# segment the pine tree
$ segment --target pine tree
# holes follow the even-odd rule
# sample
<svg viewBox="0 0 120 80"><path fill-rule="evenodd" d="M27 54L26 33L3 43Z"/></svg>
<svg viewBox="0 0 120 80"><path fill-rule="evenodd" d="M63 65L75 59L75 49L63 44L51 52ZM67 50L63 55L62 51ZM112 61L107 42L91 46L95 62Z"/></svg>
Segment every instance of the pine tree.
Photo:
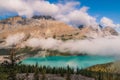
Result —
<svg viewBox="0 0 120 80"><path fill-rule="evenodd" d="M70 72L70 67L68 65L67 69L67 73L66 80L71 80L70 75L71 77Z"/></svg>
<svg viewBox="0 0 120 80"><path fill-rule="evenodd" d="M38 63L36 63L34 76L34 80L39 80L39 74Z"/></svg>
<svg viewBox="0 0 120 80"><path fill-rule="evenodd" d="M16 68L16 56L15 49L12 49L10 52L10 54L9 58L10 62L9 65L10 63L9 68L10 68L9 71L10 69L9 73L8 80L16 80L16 71L17 73Z"/></svg>

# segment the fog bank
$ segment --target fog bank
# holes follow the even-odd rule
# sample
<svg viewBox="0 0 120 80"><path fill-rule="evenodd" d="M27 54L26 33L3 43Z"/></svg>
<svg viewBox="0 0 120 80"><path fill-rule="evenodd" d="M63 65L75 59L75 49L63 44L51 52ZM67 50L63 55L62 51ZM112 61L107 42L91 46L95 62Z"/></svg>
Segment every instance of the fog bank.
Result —
<svg viewBox="0 0 120 80"><path fill-rule="evenodd" d="M61 52L68 52L72 54L83 53L89 54L92 55L120 55L120 36L116 36L101 38L92 39L78 40L70 40L64 41L51 38L46 39L38 38L30 38L25 41L24 42L25 34L23 33L19 34L17 34L10 36L9 35L6 39L6 41L5 45L7 46L18 45L20 47L24 47L29 46L27 47L37 48L53 50L57 50Z"/></svg>

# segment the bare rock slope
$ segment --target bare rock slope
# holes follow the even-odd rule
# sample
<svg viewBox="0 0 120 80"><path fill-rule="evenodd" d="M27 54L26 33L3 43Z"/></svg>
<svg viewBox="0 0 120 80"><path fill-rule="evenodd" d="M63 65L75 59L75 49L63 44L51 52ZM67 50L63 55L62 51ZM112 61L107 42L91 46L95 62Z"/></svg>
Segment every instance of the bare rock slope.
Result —
<svg viewBox="0 0 120 80"><path fill-rule="evenodd" d="M14 17L4 20L1 20L0 23L0 38L1 40L4 39L10 35L12 35L18 33L24 33L26 36L31 37L35 37L44 38L53 37L53 38L66 40L73 39L85 39L86 37L89 38L94 38L102 36L111 35L118 35L118 33L113 29L109 27L104 28L103 30L98 27L99 28L95 28L88 26L84 27L81 29L77 29L79 28L72 27L62 22L51 19L47 20L43 18L43 19L36 18L28 19L23 18L18 16Z"/></svg>

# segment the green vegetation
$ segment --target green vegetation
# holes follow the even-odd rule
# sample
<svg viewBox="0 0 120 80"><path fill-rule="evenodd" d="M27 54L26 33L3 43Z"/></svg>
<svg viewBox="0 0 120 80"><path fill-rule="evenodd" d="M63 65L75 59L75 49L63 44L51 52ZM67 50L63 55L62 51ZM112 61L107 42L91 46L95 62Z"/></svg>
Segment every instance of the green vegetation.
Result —
<svg viewBox="0 0 120 80"><path fill-rule="evenodd" d="M75 75L81 74L85 76L92 77L96 79L94 80L120 80L120 74L111 73L105 72L96 71L92 71L84 69L82 70L78 68L75 70L74 69L69 67L65 68L61 67L60 68L52 67L54 68L47 66L48 67L44 66L38 66L36 62L36 65L29 65L17 64L13 66L15 67L7 67L11 65L7 64L9 65L2 65L1 63L0 68L0 79L5 80L16 80L16 77L14 77L18 74L26 73L26 77L27 75L28 77L29 73L34 73L34 76L35 80L39 80L39 74L43 75L42 76L42 80L46 79L45 78L45 75L48 74L58 74L62 76L66 76L66 80L70 80L70 75L73 74L77 74Z"/></svg>
<svg viewBox="0 0 120 80"><path fill-rule="evenodd" d="M28 76L32 73L34 78L34 80L46 80L46 74L56 74L66 78L66 80L71 80L71 75L76 74L74 75L79 75L79 74L89 77L95 78L95 80L120 80L120 74L116 73L109 72L109 69L105 67L108 66L109 66L113 63L98 65L85 69L78 69L80 68L75 69L70 67L69 66L65 68L63 67L58 67L60 68L55 67L45 66L38 66L37 62L36 65L27 65L21 64L21 62L18 63L17 60L15 49L14 49L12 50L11 50L9 58L9 61L5 61L1 64L0 65L0 79L3 80L29 80ZM25 77L18 78L17 75L20 75L18 74L23 75L21 74L26 74ZM41 74L41 78L40 76Z"/></svg>
<svg viewBox="0 0 120 80"><path fill-rule="evenodd" d="M96 80L120 80L120 74L118 73L116 73L110 69L111 65L113 65L113 63L109 63L105 64L99 64L88 68L83 70L80 70L80 72L77 73L84 75L85 76L96 78L94 79ZM79 70L78 70L78 71L79 71Z"/></svg>
<svg viewBox="0 0 120 80"><path fill-rule="evenodd" d="M103 72L99 72L98 70L98 72L86 70L80 70L79 74L81 74L85 76L92 77L96 80L120 80L120 74L115 73Z"/></svg>
<svg viewBox="0 0 120 80"><path fill-rule="evenodd" d="M64 76L66 76L66 80L71 80L70 76L72 75L70 74L76 74L76 75L80 74L88 77L92 77L96 79L94 80L120 80L120 74L112 73L97 71L91 71L86 69L82 69L82 70L78 68L76 70L72 68L71 68L68 66L67 68L59 67L61 68L52 67L46 66L48 67L44 66L38 66L36 62L36 65L29 65L17 64L13 67L7 67L10 65L2 65L1 63L0 68L0 79L5 80L17 80L15 76L18 74L22 74L26 73L26 78L29 74L30 73L34 73L34 78L35 80L39 80L39 74L43 75L42 76L42 80L45 80L46 76L46 74L58 74L63 77Z"/></svg>
<svg viewBox="0 0 120 80"><path fill-rule="evenodd" d="M112 72L111 71L108 67L112 65L114 63L109 63L105 64L99 64L88 68L86 69L90 71L101 72L105 72L114 73Z"/></svg>
<svg viewBox="0 0 120 80"><path fill-rule="evenodd" d="M72 74L74 73L74 69L67 67L69 68L56 68L54 67L52 68L48 66L49 67L43 66L38 66L37 62L36 65L25 65L21 64L21 62L18 63L16 62L17 60L15 49L12 49L9 56L9 61L5 61L1 64L0 65L0 79L5 80L18 80L17 75L18 74L24 74L24 73L26 74L26 78L28 78L29 73L34 73L34 80L39 80L39 74L42 74L42 80L45 80L46 77L44 76L49 73L50 74L62 74L60 75L64 76L64 74Z"/></svg>
<svg viewBox="0 0 120 80"><path fill-rule="evenodd" d="M14 77L18 74L22 74L23 73L24 74L25 72L27 77L29 74L30 73L34 73L34 76L35 80L39 80L39 74L43 75L42 76L42 79L44 80L46 74L60 74L61 76L65 76L66 73L67 75L67 80L70 78L70 74L75 74L74 69L69 67L67 68L61 68L63 67L59 68L53 67L54 68L47 66L49 67L43 66L39 66L39 67L35 65L28 65L18 64L20 65L15 65L14 69L13 67L7 67L10 65L0 65L0 79L4 80L8 80L9 77L9 80L16 80L16 77Z"/></svg>

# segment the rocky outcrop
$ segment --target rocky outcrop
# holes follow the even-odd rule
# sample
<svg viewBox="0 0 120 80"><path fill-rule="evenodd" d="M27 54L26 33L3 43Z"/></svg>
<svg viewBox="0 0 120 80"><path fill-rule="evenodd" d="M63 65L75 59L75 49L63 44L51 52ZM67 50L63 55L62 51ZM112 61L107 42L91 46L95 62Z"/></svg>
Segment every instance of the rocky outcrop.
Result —
<svg viewBox="0 0 120 80"><path fill-rule="evenodd" d="M21 33L22 32L28 35L30 35L30 37L41 37L45 38L52 37L56 38L54 37L58 38L57 37L59 38L64 35L64 36L67 35L72 34L77 31L78 31L78 30L72 27L71 27L64 23L57 21L53 20L37 19L25 19L18 17L13 17L15 18L11 18L6 20L1 21L0 26L1 33L0 34L0 38L5 38L10 35L17 33Z"/></svg>
<svg viewBox="0 0 120 80"><path fill-rule="evenodd" d="M66 80L66 76L63 76L65 77L58 75L60 74L46 74L45 77L46 75L45 80ZM69 80L94 80L96 79L92 78L80 75L71 74L70 78L71 76L71 79ZM28 78L26 78L26 74L22 73L24 74L17 74L17 78L22 79L24 79L27 80L25 79L34 80L34 74L33 73L29 73ZM39 76L40 80L42 77L42 75L40 73Z"/></svg>
<svg viewBox="0 0 120 80"><path fill-rule="evenodd" d="M118 34L117 30L116 32L112 27L107 27L103 28L103 33L106 35L113 35L117 36Z"/></svg>
<svg viewBox="0 0 120 80"><path fill-rule="evenodd" d="M36 19L43 19L50 20L54 20L56 19L50 16L40 16L36 15L31 18Z"/></svg>
<svg viewBox="0 0 120 80"><path fill-rule="evenodd" d="M29 38L33 37L42 38L47 38L51 37L57 39L67 40L72 39L79 39L94 38L106 36L113 35L113 36L117 36L118 34L115 30L110 27L106 27L102 29L98 27L99 28L96 28L88 26L82 27L81 29L73 27L70 26L62 22L51 19L52 18L48 16L46 20L46 16L44 20L44 15L43 17L35 16L33 18L29 19L24 18L17 16L15 17L14 17L4 20L0 21L0 39L6 39L9 35L13 35L19 33L24 33L26 35L26 39Z"/></svg>

